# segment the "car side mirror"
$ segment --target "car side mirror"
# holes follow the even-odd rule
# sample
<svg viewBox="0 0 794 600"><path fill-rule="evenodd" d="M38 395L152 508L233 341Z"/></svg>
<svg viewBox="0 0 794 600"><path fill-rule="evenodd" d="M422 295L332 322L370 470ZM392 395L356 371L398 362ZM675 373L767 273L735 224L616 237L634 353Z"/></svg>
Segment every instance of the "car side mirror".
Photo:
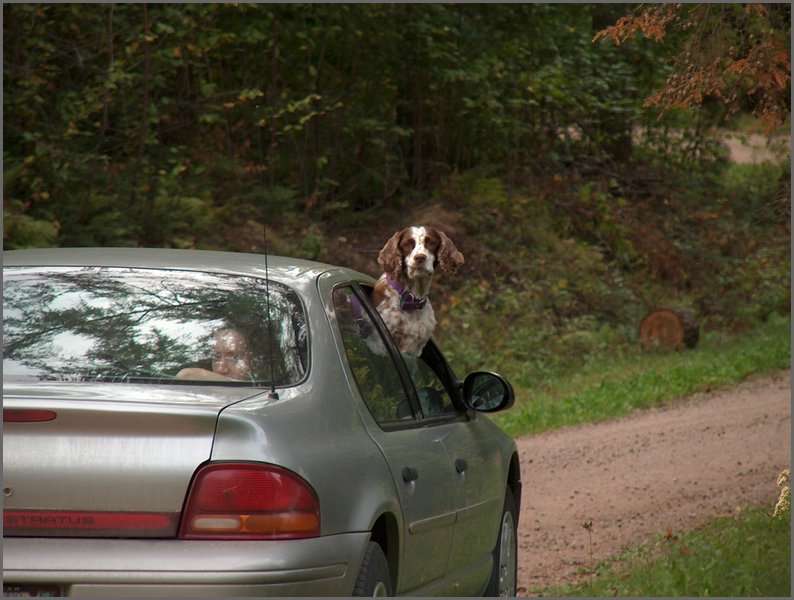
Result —
<svg viewBox="0 0 794 600"><path fill-rule="evenodd" d="M487 372L474 372L467 376L463 384L463 400L468 408L481 412L495 412L508 409L513 406L515 400L514 391L508 380L498 374Z"/></svg>

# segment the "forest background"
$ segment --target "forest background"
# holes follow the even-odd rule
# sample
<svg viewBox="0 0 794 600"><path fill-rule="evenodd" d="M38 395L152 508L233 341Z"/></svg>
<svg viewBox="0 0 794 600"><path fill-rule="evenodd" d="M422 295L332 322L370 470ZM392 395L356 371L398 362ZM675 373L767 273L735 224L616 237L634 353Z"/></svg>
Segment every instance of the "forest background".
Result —
<svg viewBox="0 0 794 600"><path fill-rule="evenodd" d="M270 252L328 261L378 275L377 252L394 231L411 223L433 224L447 231L467 258L458 274L433 284L440 342L460 371L480 367L502 371L524 390L551 376L573 372L589 361L638 352L637 325L648 310L666 305L691 307L700 321L701 339L726 340L767 325L790 329L790 4L242 4L3 4L3 183L4 249L51 246L143 246L264 252L266 225ZM771 160L747 164L732 163L724 142L728 133L764 136Z"/></svg>

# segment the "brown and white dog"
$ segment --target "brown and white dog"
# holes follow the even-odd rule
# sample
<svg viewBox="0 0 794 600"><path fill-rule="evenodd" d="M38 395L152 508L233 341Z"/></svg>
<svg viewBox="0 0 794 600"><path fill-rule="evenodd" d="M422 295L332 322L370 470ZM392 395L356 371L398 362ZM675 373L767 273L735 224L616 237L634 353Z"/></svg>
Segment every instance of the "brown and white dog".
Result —
<svg viewBox="0 0 794 600"><path fill-rule="evenodd" d="M428 297L433 275L438 270L444 273L454 273L464 262L464 258L449 238L441 231L433 227L412 226L397 232L391 237L379 253L378 261L384 272L377 281L372 294L373 302L401 352L416 356L420 355L436 326L434 311Z"/></svg>

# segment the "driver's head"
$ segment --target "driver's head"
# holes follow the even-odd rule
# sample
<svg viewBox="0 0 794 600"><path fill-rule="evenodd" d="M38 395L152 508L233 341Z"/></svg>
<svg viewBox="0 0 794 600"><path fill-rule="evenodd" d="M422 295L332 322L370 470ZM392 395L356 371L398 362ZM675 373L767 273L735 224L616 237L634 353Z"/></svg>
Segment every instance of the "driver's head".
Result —
<svg viewBox="0 0 794 600"><path fill-rule="evenodd" d="M213 336L214 342L212 357L212 371L234 379L245 379L250 376L251 368L251 361L249 345L246 335L236 329L226 328L217 331Z"/></svg>

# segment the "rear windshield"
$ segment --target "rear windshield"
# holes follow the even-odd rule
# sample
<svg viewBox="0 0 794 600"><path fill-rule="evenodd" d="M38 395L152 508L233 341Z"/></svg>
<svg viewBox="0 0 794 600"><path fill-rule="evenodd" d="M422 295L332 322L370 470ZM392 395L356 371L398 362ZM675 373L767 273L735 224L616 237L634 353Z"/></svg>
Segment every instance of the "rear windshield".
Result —
<svg viewBox="0 0 794 600"><path fill-rule="evenodd" d="M84 267L10 267L3 270L3 378L72 381L180 383L221 383L233 385L293 385L302 379L307 369L308 341L305 313L296 293L286 286L258 278L173 270Z"/></svg>

